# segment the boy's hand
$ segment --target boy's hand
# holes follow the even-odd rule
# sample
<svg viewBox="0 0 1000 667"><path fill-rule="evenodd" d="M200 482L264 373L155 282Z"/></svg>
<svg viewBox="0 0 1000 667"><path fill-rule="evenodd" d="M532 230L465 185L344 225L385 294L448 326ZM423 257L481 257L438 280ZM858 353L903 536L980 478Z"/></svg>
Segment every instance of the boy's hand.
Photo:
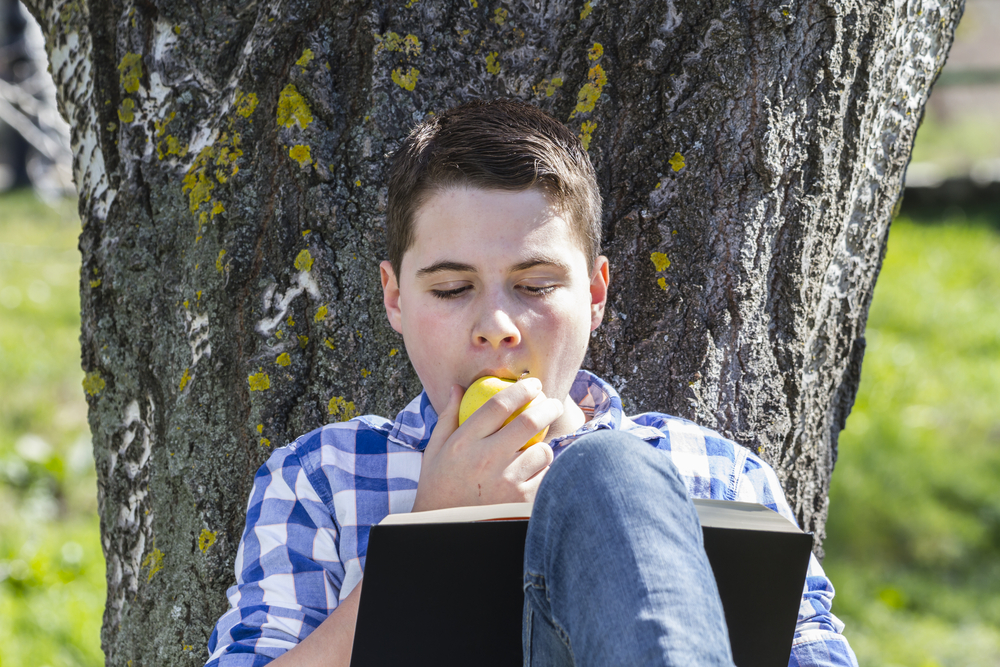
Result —
<svg viewBox="0 0 1000 667"><path fill-rule="evenodd" d="M515 383L496 394L459 427L458 413L463 393L461 386L453 385L448 405L441 415L424 453L413 512L451 507L532 501L553 457L551 447L542 441L520 452L521 447L537 433L557 419L563 412L563 402L543 397L540 380L529 378ZM503 422L519 408L539 396L543 398L504 427Z"/></svg>

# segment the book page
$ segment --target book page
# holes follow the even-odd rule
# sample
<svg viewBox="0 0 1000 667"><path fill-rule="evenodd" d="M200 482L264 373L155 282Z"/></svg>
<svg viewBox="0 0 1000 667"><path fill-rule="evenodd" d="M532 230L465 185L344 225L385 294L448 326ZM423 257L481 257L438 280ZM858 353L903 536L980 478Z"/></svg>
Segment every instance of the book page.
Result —
<svg viewBox="0 0 1000 667"><path fill-rule="evenodd" d="M702 527L794 533L802 533L800 529L781 515L761 504L719 500L693 499Z"/></svg>
<svg viewBox="0 0 1000 667"><path fill-rule="evenodd" d="M803 532L781 515L760 504L720 500L692 499L702 527L797 533ZM419 512L390 514L381 521L379 525L396 525L442 523L456 523L501 520L522 520L530 518L533 506L532 502L449 508Z"/></svg>
<svg viewBox="0 0 1000 667"><path fill-rule="evenodd" d="M530 519L533 502L526 502L464 507L460 507L409 513L391 514L384 518L378 525L396 525L434 523L453 523L500 520Z"/></svg>

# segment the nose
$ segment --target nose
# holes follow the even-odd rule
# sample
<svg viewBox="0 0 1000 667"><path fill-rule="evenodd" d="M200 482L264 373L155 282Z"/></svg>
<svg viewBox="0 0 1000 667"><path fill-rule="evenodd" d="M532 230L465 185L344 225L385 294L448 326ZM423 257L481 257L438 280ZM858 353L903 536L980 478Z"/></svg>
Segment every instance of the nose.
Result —
<svg viewBox="0 0 1000 667"><path fill-rule="evenodd" d="M473 328L473 344L477 346L491 346L494 350L504 347L513 347L519 344L521 340L521 332L514 318L514 314L510 304L502 296L486 300Z"/></svg>

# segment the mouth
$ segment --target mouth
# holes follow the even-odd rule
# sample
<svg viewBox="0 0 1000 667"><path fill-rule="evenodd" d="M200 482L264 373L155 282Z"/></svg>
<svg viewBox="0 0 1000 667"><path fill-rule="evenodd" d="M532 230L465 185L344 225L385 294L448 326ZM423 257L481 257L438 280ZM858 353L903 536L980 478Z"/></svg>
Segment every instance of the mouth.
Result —
<svg viewBox="0 0 1000 667"><path fill-rule="evenodd" d="M473 380L486 376L493 376L504 380L515 381L521 380L530 377L530 371L525 369L519 373L505 368L488 368L486 369L481 369L477 374L473 376Z"/></svg>

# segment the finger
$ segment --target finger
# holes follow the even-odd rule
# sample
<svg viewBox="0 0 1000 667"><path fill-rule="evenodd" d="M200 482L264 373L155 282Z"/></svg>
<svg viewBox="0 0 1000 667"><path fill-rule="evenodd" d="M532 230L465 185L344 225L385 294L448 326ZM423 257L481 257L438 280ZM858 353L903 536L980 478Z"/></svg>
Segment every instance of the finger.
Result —
<svg viewBox="0 0 1000 667"><path fill-rule="evenodd" d="M440 449L458 427L458 418L459 408L464 391L460 385L451 385L448 403L445 408L438 416L438 420L431 438L426 448L432 453Z"/></svg>
<svg viewBox="0 0 1000 667"><path fill-rule="evenodd" d="M509 436L516 449L519 449L559 418L565 410L563 402L556 399L545 398L532 404L501 431Z"/></svg>
<svg viewBox="0 0 1000 667"><path fill-rule="evenodd" d="M534 501L536 495L541 483L548 471L550 467L545 467L529 479L520 485L519 488L522 497L528 502Z"/></svg>
<svg viewBox="0 0 1000 667"><path fill-rule="evenodd" d="M542 442L533 445L520 453L515 463L520 469L520 474L517 479L529 480L548 468L554 459L554 455L551 447L546 443Z"/></svg>
<svg viewBox="0 0 1000 667"><path fill-rule="evenodd" d="M517 410L526 405L541 394L541 382L536 378L529 378L513 383L493 396L469 417L463 425L474 439L484 439L500 430L504 423Z"/></svg>
<svg viewBox="0 0 1000 667"><path fill-rule="evenodd" d="M526 484L544 475L553 459L553 453L551 447L545 443L538 443L519 453L516 459L508 465L503 474L506 483L516 488L520 492L524 490Z"/></svg>

